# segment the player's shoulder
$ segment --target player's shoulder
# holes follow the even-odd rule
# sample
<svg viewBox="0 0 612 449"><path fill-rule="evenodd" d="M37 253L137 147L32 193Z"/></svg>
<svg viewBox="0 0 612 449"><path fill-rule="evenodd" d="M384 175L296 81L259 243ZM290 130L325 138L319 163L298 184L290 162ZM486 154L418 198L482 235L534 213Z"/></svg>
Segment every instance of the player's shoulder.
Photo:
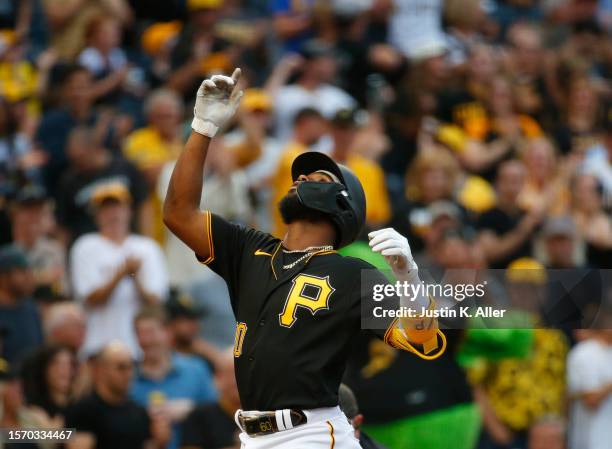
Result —
<svg viewBox="0 0 612 449"><path fill-rule="evenodd" d="M219 235L215 237L232 235L235 237L247 242L252 246L258 248L270 248L277 244L280 240L268 233L243 224L230 221L220 215L210 211L205 212L210 215L211 225L211 230L214 237L217 232Z"/></svg>
<svg viewBox="0 0 612 449"><path fill-rule="evenodd" d="M339 271L343 273L348 277L352 279L358 279L366 283L386 283L389 281L389 277L379 268L364 260L356 257L345 255L339 255L338 259Z"/></svg>
<svg viewBox="0 0 612 449"><path fill-rule="evenodd" d="M366 261L362 259L350 256L338 254L339 258L339 262L348 269L360 271L361 270L376 270L376 267Z"/></svg>

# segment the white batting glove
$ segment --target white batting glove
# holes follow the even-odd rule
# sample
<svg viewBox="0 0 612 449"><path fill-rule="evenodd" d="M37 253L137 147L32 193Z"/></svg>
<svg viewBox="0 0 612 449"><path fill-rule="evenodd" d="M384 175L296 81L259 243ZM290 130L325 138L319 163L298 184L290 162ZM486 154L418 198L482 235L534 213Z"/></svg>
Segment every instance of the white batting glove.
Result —
<svg viewBox="0 0 612 449"><path fill-rule="evenodd" d="M385 228L376 231L370 232L368 236L370 240L369 245L374 252L377 252L384 256L387 262L398 280L407 281L418 282L418 267L413 258L409 244L406 238L392 228Z"/></svg>
<svg viewBox="0 0 612 449"><path fill-rule="evenodd" d="M198 90L194 110L194 118L191 125L193 130L198 133L213 138L218 130L226 124L233 115L238 107L243 92L236 89L236 85L241 75L241 68L236 68L231 77L220 75L215 75L208 79L204 80Z"/></svg>
<svg viewBox="0 0 612 449"><path fill-rule="evenodd" d="M374 231L368 234L370 240L369 245L374 252L377 252L384 256L386 261L392 269L395 276L398 281L411 283L415 285L421 283L418 272L418 267L412 255L409 243L407 239L392 228L385 228L380 230ZM429 307L431 303L429 297L419 290L419 293L412 297L407 297L400 294L400 304L411 308L414 307L415 303L421 307Z"/></svg>

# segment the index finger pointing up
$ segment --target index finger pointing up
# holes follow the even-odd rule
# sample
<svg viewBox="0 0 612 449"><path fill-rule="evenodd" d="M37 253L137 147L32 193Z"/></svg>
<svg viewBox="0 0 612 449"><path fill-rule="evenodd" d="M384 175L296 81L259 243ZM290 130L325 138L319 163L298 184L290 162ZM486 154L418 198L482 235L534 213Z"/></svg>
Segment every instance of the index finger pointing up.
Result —
<svg viewBox="0 0 612 449"><path fill-rule="evenodd" d="M242 73L240 68L236 68L233 72L231 76L232 80L234 81L234 85L236 85L240 78Z"/></svg>

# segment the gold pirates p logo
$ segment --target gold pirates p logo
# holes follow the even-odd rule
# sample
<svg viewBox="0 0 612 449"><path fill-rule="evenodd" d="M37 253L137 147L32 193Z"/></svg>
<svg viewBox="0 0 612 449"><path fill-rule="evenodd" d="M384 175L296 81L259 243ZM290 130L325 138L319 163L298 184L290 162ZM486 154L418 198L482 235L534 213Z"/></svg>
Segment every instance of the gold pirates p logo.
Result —
<svg viewBox="0 0 612 449"><path fill-rule="evenodd" d="M296 316L297 309L301 307L310 310L313 315L319 310L328 310L330 296L336 290L329 284L329 275L323 278L311 275L300 274L292 280L293 285L290 290L283 310L279 317L280 325L284 327L291 327L297 319Z"/></svg>

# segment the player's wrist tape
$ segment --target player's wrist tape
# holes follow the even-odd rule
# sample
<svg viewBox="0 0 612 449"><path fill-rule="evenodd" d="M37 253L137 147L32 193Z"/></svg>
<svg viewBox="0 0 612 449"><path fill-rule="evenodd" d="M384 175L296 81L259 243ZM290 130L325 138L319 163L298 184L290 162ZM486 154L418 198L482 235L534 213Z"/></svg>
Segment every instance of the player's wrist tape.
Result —
<svg viewBox="0 0 612 449"><path fill-rule="evenodd" d="M201 119L197 117L194 117L191 126L194 131L200 134L207 136L211 138L215 136L219 129L219 127L210 121Z"/></svg>

